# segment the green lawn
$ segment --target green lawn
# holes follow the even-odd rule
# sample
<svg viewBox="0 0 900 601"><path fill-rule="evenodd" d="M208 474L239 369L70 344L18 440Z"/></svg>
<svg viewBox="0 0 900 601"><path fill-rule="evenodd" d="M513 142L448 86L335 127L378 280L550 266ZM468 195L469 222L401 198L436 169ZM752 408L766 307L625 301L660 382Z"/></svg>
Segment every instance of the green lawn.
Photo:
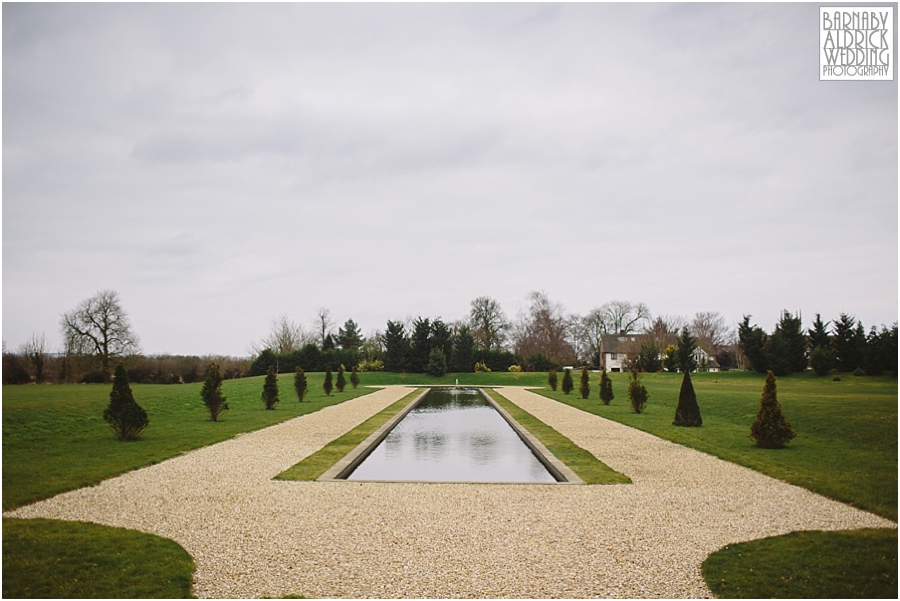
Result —
<svg viewBox="0 0 900 601"><path fill-rule="evenodd" d="M890 378L857 377L847 374L838 382L809 373L780 378L777 382L778 397L784 415L798 434L783 450L758 449L749 437L750 426L756 418L765 377L759 374L740 372L692 374L692 378L704 424L697 429L672 426L682 375L666 373L642 374L642 382L650 392L647 407L642 414L632 414L627 394L629 374L611 373L615 398L608 407L599 402L599 374L591 374L591 399L581 400L576 390L566 396L560 391L539 391L544 395L597 415L640 429L655 435L711 454L897 521L897 401L897 380Z"/></svg>
<svg viewBox="0 0 900 601"><path fill-rule="evenodd" d="M371 392L365 381L355 390L348 385L344 392L325 396L322 388L324 373L308 374L309 390L304 403L297 402L293 387L293 374L279 375L280 402L269 412L260 399L264 377L225 381L221 386L231 408L221 414L218 422L211 422L200 396L202 383L175 385L131 385L135 399L148 413L150 423L137 441L123 443L114 438L111 428L101 417L109 399L111 384L3 386L3 506L5 510L98 482L125 472L159 462L191 450L228 439L240 433L255 430Z"/></svg>
<svg viewBox="0 0 900 601"><path fill-rule="evenodd" d="M182 547L171 540L144 533L80 522L36 519L20 520L3 518L3 598L190 598L194 561Z"/></svg>
<svg viewBox="0 0 900 601"><path fill-rule="evenodd" d="M709 556L702 566L703 575L713 592L720 598L880 598L896 599L898 593L897 530L878 529L830 532L817 531L799 532L727 546Z"/></svg>
<svg viewBox="0 0 900 601"><path fill-rule="evenodd" d="M610 406L601 406L598 397L598 374L592 374L592 398L586 401L560 392L538 391L565 403L746 466L892 519L897 520L897 379L843 376L841 383L807 374L778 379L778 395L785 415L799 435L783 451L758 450L747 436L757 411L764 378L756 373L696 374L693 381L705 425L692 429L671 426L682 377L674 374L645 374L642 378L651 395L644 414L631 414L627 398L627 374L612 374L616 397ZM222 386L232 410L223 413L218 423L211 422L199 395L201 385L133 385L135 398L149 413L150 425L136 442L118 443L102 417L111 385L35 386L3 386L3 508L8 509L80 487L204 446L371 392L363 387L326 397L322 391L323 374L309 374L310 392L305 403L296 403L290 373L279 376L282 400L273 411L266 411L260 398L263 377L227 381ZM165 557L179 555L165 546L172 541L146 539L143 533L94 526L94 531L68 530L67 523L44 520L4 520L4 596L180 597L184 592L144 590L125 568L113 567L122 578L102 577L105 589L65 589L73 566L93 564L114 566L113 557L133 545L152 547L156 556L141 560L136 569L174 583L182 582L186 565ZM546 373L525 373L451 374L442 378L380 373L363 373L361 386L396 384L459 384L546 386ZM859 545L876 545L867 533L848 533L855 543L842 542L827 553L798 550L792 537L771 538L775 555L789 556L798 569L814 570ZM896 566L896 530L887 530L874 535L886 561ZM745 553L724 553L724 567L729 574L748 572L754 565ZM868 591L877 570L845 570L855 590ZM845 589L824 582L827 596L850 596ZM756 567L756 581L770 580L776 572L761 577ZM718 594L736 594L737 585ZM750 596L769 596L761 588ZM103 560L85 559L98 552Z"/></svg>

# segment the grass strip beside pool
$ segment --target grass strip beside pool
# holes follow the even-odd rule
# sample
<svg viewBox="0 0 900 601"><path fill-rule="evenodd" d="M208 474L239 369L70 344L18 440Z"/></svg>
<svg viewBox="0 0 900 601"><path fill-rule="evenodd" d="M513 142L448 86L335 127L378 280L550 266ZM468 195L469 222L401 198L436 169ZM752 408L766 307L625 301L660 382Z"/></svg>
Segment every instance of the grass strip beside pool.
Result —
<svg viewBox="0 0 900 601"><path fill-rule="evenodd" d="M630 484L631 480L626 476L614 470L599 460L590 452L576 445L572 441L505 398L496 391L489 389L484 390L513 417L523 427L543 443L552 454L569 467L587 484Z"/></svg>
<svg viewBox="0 0 900 601"><path fill-rule="evenodd" d="M416 395L421 393L424 389L416 389L340 437L329 443L319 450L275 477L275 479L309 481L316 480L332 466L339 461L369 436L405 407Z"/></svg>
<svg viewBox="0 0 900 601"><path fill-rule="evenodd" d="M785 535L729 545L709 556L702 566L702 573L712 592L720 598L898 598L898 537L896 529L866 529L861 530L829 532L817 531L796 532Z"/></svg>
<svg viewBox="0 0 900 601"><path fill-rule="evenodd" d="M189 554L174 541L138 531L110 527L89 523L40 519L24 520L3 518L3 577L2 592L4 598L190 598L194 563Z"/></svg>

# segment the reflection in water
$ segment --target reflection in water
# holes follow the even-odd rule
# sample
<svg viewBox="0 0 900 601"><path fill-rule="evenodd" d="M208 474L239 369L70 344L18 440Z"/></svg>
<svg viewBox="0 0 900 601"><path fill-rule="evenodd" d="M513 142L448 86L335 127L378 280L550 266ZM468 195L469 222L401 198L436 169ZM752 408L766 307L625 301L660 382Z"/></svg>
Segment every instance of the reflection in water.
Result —
<svg viewBox="0 0 900 601"><path fill-rule="evenodd" d="M498 412L484 400L479 392L474 390L435 390L429 392L419 405L397 424L385 439L356 469L347 479L500 482L554 482L554 479Z"/></svg>

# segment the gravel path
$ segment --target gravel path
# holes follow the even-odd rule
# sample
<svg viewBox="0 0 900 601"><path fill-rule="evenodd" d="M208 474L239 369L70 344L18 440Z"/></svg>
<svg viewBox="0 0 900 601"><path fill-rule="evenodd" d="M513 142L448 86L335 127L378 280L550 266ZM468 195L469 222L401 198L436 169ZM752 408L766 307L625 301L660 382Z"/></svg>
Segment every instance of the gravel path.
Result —
<svg viewBox="0 0 900 601"><path fill-rule="evenodd" d="M398 385L122 476L3 514L7 517L83 520L146 531L178 541L193 557L197 565L194 592L198 597L276 597L298 593L312 598L421 597L541 598L636 597L711 597L700 573L701 561L726 544L806 529L895 528L897 524L735 465L513 387L500 389L502 394L633 480L631 485L579 486L478 484L280 482L271 478L409 392Z"/></svg>

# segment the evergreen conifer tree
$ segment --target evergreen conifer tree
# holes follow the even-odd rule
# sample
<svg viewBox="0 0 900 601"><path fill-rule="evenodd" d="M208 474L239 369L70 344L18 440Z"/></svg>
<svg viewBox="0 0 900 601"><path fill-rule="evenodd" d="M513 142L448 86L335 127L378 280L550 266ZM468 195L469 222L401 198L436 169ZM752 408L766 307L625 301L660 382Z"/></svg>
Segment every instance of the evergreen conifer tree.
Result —
<svg viewBox="0 0 900 601"><path fill-rule="evenodd" d="M697 346L697 339L691 335L687 327L683 327L681 334L677 338L677 356L679 368L686 372L693 371L697 368L697 364L693 354Z"/></svg>
<svg viewBox="0 0 900 601"><path fill-rule="evenodd" d="M738 330L740 347L751 368L760 373L765 373L769 368L769 363L766 351L767 339L767 335L762 329L755 325L750 324L751 315L745 315L743 321L739 326Z"/></svg>
<svg viewBox="0 0 900 601"><path fill-rule="evenodd" d="M583 367L581 371L580 389L581 399L589 399L590 390L589 375L587 367Z"/></svg>
<svg viewBox="0 0 900 601"><path fill-rule="evenodd" d="M426 370L428 374L437 377L441 377L446 374L447 366L446 357L444 352L441 348L436 346L430 351Z"/></svg>
<svg viewBox="0 0 900 601"><path fill-rule="evenodd" d="M410 350L410 343L406 335L403 324L398 322L388 321L385 336L384 370L392 372L404 372L408 364L408 358Z"/></svg>
<svg viewBox="0 0 900 601"><path fill-rule="evenodd" d="M294 377L294 385L296 393L298 397L298 402L303 402L308 389L308 382L304 370L299 366L297 366Z"/></svg>
<svg viewBox="0 0 900 601"><path fill-rule="evenodd" d="M629 384L628 392L633 412L639 414L643 411L649 396L645 386L640 383L640 377L637 369L633 369L631 373L631 380Z"/></svg>
<svg viewBox="0 0 900 601"><path fill-rule="evenodd" d="M351 384L355 390L359 386L360 380L357 372L357 368L355 365L352 369L350 379Z"/></svg>
<svg viewBox="0 0 900 601"><path fill-rule="evenodd" d="M810 365L818 376L827 376L834 364L834 354L832 350L829 346L817 346L811 351L809 359Z"/></svg>
<svg viewBox="0 0 900 601"><path fill-rule="evenodd" d="M224 411L229 409L226 398L221 393L221 389L222 377L217 364L211 363L207 368L205 382L201 392L201 396L210 414L211 421L216 422L219 414Z"/></svg>
<svg viewBox="0 0 900 601"><path fill-rule="evenodd" d="M330 368L327 368L326 371L325 378L323 386L323 390L327 396L331 396L330 395L333 389L333 378L332 373Z"/></svg>
<svg viewBox="0 0 900 601"><path fill-rule="evenodd" d="M418 317L413 324L413 331L410 342L409 361L409 371L412 373L425 373L428 367L432 345L431 342L431 321L427 318Z"/></svg>
<svg viewBox="0 0 900 601"><path fill-rule="evenodd" d="M573 390L574 386L572 378L570 369L565 369L561 387L564 394L569 394Z"/></svg>
<svg viewBox="0 0 900 601"><path fill-rule="evenodd" d="M855 318L842 313L838 320L834 322L834 332L833 345L835 353L835 363L838 370L845 372L851 372L862 365L864 360L863 353L865 335L863 330L861 341L857 333L857 324Z"/></svg>
<svg viewBox="0 0 900 601"><path fill-rule="evenodd" d="M471 372L474 360L474 347L475 341L470 329L468 326L463 325L452 339L452 347L450 365L449 367L452 372Z"/></svg>
<svg viewBox="0 0 900 601"><path fill-rule="evenodd" d="M685 371L681 387L673 425L677 426L694 427L698 427L702 425L702 419L696 397L689 371Z"/></svg>
<svg viewBox="0 0 900 601"><path fill-rule="evenodd" d="M269 366L267 371L261 398L265 404L267 410L273 410L276 403L279 403L277 377L274 366Z"/></svg>
<svg viewBox="0 0 900 601"><path fill-rule="evenodd" d="M557 373L555 369L551 369L548 373L548 383L552 391L556 391L558 384L558 380Z"/></svg>
<svg viewBox="0 0 900 601"><path fill-rule="evenodd" d="M802 318L800 314L793 316L787 311L783 311L781 318L776 330L781 332L785 345L785 358L788 368L792 372L801 372L807 369L808 361L806 354L807 346L807 341L802 329Z"/></svg>
<svg viewBox="0 0 900 601"><path fill-rule="evenodd" d="M336 346L334 339L330 333L326 335L326 336L323 342L322 349L323 351L330 350L335 350Z"/></svg>
<svg viewBox="0 0 900 601"><path fill-rule="evenodd" d="M830 336L827 329L827 323L822 322L820 314L816 314L816 318L811 329L808 330L809 345L811 349L822 348L831 348L832 345Z"/></svg>
<svg viewBox="0 0 900 601"><path fill-rule="evenodd" d="M342 350L357 351L360 349L363 343L363 338L358 326L352 319L348 319L345 323L343 327L339 328L337 336L337 343Z"/></svg>
<svg viewBox="0 0 900 601"><path fill-rule="evenodd" d="M789 422L785 420L782 414L781 407L777 400L776 387L776 378L772 371L768 371L756 421L752 424L750 438L755 441L758 447L770 449L776 449L781 448L788 442L796 436Z"/></svg>
<svg viewBox="0 0 900 601"><path fill-rule="evenodd" d="M604 367L601 372L600 388L599 392L601 401L604 405L609 405L614 398L614 395L612 386L612 382Z"/></svg>
<svg viewBox="0 0 900 601"><path fill-rule="evenodd" d="M146 411L135 402L124 365L120 363L115 367L113 387L110 396L110 402L103 414L103 419L109 423L113 430L117 439L123 441L133 440L149 423Z"/></svg>
<svg viewBox="0 0 900 601"><path fill-rule="evenodd" d="M336 379L335 386L340 394L343 392L346 385L346 379L344 375L344 371L345 369L343 363L339 367Z"/></svg>

